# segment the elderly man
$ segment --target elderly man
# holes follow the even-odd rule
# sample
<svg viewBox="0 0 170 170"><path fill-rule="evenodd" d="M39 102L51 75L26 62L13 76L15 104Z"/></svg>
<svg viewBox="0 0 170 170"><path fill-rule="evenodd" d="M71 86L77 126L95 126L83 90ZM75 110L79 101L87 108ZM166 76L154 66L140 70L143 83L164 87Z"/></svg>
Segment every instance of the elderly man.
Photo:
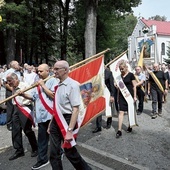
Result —
<svg viewBox="0 0 170 170"><path fill-rule="evenodd" d="M80 92L79 83L72 79L73 78L68 77L69 69L69 65L66 61L62 60L61 61L57 61L54 66L54 73L56 77L60 80L57 90L55 94L55 100L57 100L56 104L55 105L59 112L55 114L61 113L60 114L61 118L61 122L58 121L56 122L55 118L52 119L50 127L50 161L53 170L61 170L63 169L62 164L60 151L61 149L61 142L63 141L67 143L68 145L73 139L73 131L76 126L76 124L79 112L80 98ZM72 148L64 148L65 154L68 159L72 164L76 170L89 170L91 169L88 165L83 159L78 152L75 146L70 147ZM66 131L64 136L63 131L61 127L61 124L66 126L66 124L68 125L68 129Z"/></svg>
<svg viewBox="0 0 170 170"><path fill-rule="evenodd" d="M12 119L12 140L13 146L16 150L16 151L9 159L9 160L13 160L18 158L19 157L24 156L24 150L22 140L22 130L23 130L28 139L32 149L31 157L33 157L37 156L37 152L38 148L37 147L37 143L34 131L32 129L33 119L31 115L32 106L32 102L31 101L26 99L21 96L16 96L18 97L15 97L13 102L14 106L14 111ZM9 73L7 76L7 81L8 85L12 88L12 92L15 93L16 93L19 91L21 91L28 87L29 86L25 83L20 81L15 73Z"/></svg>
<svg viewBox="0 0 170 170"><path fill-rule="evenodd" d="M14 61L11 61L9 65L11 67L6 71L5 72L2 79L4 87L6 88L6 98L10 97L12 94L12 89L8 84L6 80L6 76L10 73L15 73L18 77L19 80L21 80L20 68L19 63L17 61L13 60ZM11 131L12 129L12 121L13 107L12 100L8 100L6 103L7 107L7 129Z"/></svg>
<svg viewBox="0 0 170 170"><path fill-rule="evenodd" d="M157 113L160 117L162 114L162 99L163 93L159 88L157 84L154 80L151 75L149 75L148 90L148 94L150 94L151 92L152 98L152 119L154 119L157 117ZM156 62L153 66L153 70L154 70L153 72L157 78L159 82L160 82L166 93L167 93L168 87L168 81L164 73L164 72L159 70L159 66ZM157 105L158 102L158 106ZM157 109L158 108L158 111Z"/></svg>

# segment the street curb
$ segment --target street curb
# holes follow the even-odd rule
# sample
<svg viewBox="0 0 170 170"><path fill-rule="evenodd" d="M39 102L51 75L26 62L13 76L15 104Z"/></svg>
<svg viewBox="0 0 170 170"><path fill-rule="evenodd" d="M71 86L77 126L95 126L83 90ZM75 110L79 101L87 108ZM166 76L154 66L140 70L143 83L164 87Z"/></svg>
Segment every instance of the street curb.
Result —
<svg viewBox="0 0 170 170"><path fill-rule="evenodd" d="M103 157L107 157L112 159L113 160L117 161L130 166L139 170L149 170L149 168L141 166L141 165L136 164L132 164L132 163L121 158L112 154L110 154L101 150L95 148L80 142L77 143L78 145L79 146L94 152L97 154L95 155L102 155ZM90 164L99 168L104 167L105 170L112 170L110 169L114 170L113 169L106 166L102 164L95 162L97 161L93 161L93 160L88 158L87 161ZM81 149L80 152L81 154Z"/></svg>
<svg viewBox="0 0 170 170"><path fill-rule="evenodd" d="M4 146L6 147L1 147L0 149L0 153L7 149L11 147L12 146Z"/></svg>

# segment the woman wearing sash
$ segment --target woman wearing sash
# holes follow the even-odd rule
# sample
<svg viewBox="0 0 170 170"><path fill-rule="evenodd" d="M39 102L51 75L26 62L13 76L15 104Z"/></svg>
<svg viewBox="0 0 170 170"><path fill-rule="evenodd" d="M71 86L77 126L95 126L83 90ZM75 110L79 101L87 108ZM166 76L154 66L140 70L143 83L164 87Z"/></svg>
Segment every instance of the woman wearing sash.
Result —
<svg viewBox="0 0 170 170"><path fill-rule="evenodd" d="M121 77L124 83L131 95L134 99L136 102L136 81L133 73L129 72L128 67L129 66L127 66L125 61L124 61L119 64L119 68L121 73ZM124 97L120 91L119 89L118 101L119 105L119 109L118 124L118 130L116 134L116 138L120 138L118 137L122 136L122 125L124 116L124 112L127 112L128 110L128 105ZM132 132L132 128L129 126L127 130L127 133Z"/></svg>

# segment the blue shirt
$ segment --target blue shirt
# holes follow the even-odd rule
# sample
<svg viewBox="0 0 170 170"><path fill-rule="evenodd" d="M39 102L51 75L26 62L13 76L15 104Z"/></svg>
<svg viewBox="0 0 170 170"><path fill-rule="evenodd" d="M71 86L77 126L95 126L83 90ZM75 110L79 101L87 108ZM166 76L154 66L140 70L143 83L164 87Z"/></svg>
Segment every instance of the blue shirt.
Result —
<svg viewBox="0 0 170 170"><path fill-rule="evenodd" d="M137 74L139 81L143 81L141 80L146 81L146 77L145 74L141 73L138 75Z"/></svg>
<svg viewBox="0 0 170 170"><path fill-rule="evenodd" d="M36 118L36 122L38 123L45 122L51 119L52 117L52 115L46 110L41 101L39 97L38 91L37 88L35 88L32 93L33 100L35 100L35 104ZM51 78L45 82L46 87L53 92L54 92L55 89L54 89L57 84L58 84L58 80L55 78ZM53 102L53 99L52 99L47 95L46 94L42 88L41 87L43 97L45 101L48 100L49 102Z"/></svg>

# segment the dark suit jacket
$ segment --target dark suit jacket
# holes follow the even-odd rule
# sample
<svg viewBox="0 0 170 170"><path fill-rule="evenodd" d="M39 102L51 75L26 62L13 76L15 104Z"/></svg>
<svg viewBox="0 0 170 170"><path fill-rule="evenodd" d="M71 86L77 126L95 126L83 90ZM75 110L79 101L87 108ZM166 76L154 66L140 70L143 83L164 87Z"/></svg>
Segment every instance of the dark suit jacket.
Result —
<svg viewBox="0 0 170 170"><path fill-rule="evenodd" d="M106 68L104 74L105 72L105 83L107 87L110 92L111 96L114 97L115 91L114 81L112 73L108 68Z"/></svg>

